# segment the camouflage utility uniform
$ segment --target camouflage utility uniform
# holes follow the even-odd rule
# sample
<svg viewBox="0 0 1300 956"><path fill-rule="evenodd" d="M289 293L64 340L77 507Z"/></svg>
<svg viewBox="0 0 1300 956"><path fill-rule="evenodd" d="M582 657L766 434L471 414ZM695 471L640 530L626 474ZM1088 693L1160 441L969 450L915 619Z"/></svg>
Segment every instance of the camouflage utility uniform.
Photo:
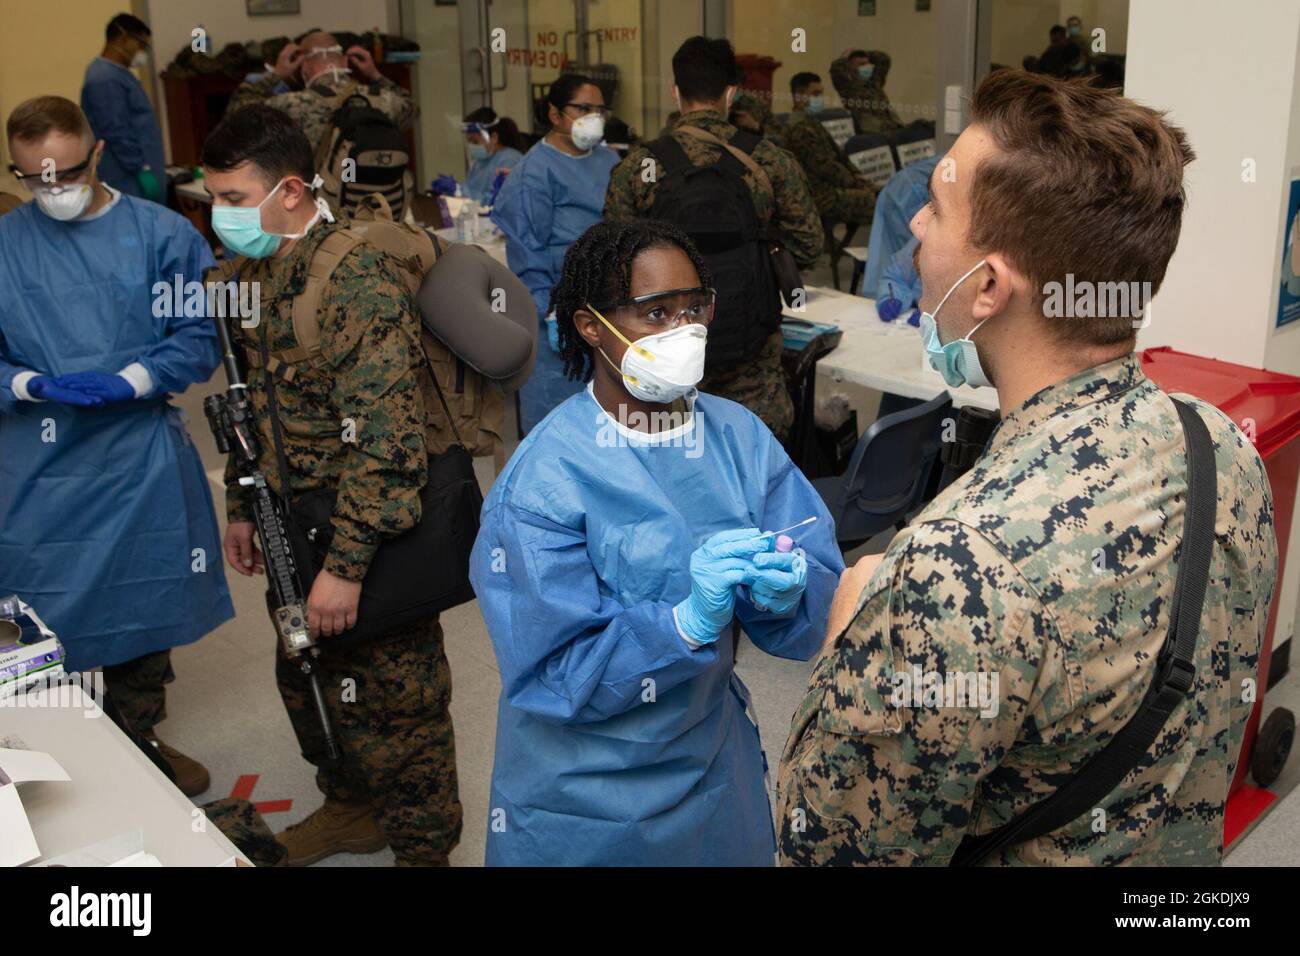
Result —
<svg viewBox="0 0 1300 956"><path fill-rule="evenodd" d="M877 191L848 161L822 123L813 114L797 109L790 117L784 133L785 147L795 156L806 173L812 195L819 215L840 222L869 226L873 217Z"/></svg>
<svg viewBox="0 0 1300 956"><path fill-rule="evenodd" d="M268 73L258 81L242 84L231 97L227 111L232 111L254 103L262 103L285 112L301 127L315 151L332 125L333 116L341 104L340 96L352 86L353 80L333 82L321 77L306 89L279 93L274 90L282 82L276 74ZM379 110L403 130L409 129L415 110L412 94L385 76L371 83L357 81L356 92L365 96L372 106Z"/></svg>
<svg viewBox="0 0 1300 956"><path fill-rule="evenodd" d="M293 496L321 488L337 489L333 540L323 570L351 581L362 581L380 542L412 528L420 519L420 493L427 474L427 449L442 450L437 431L429 433L422 391L428 372L420 345L418 312L395 260L365 244L351 250L335 269L319 305L322 365L296 364L291 380L273 375ZM298 668L279 656L276 679L306 759L318 766L317 783L328 797L352 801L374 796L377 823L388 837L399 863L442 863L459 838L461 824L450 713L450 677L436 615L359 646L330 651L330 637L320 638L319 674L344 755L337 769L328 765L309 690ZM257 351L264 330L272 353L296 347L291 314L292 299L304 290L311 256L324 237L348 222L319 223L281 260L251 260L238 278L261 283L261 325L250 330L230 322L236 344ZM266 372L250 367L247 379L261 446L260 468L274 492L282 492L267 406ZM250 497L237 483L233 459L226 470L228 520L251 521ZM343 680L356 681L344 698Z"/></svg>
<svg viewBox="0 0 1300 956"><path fill-rule="evenodd" d="M888 97L883 88L892 61L888 54L881 51L868 51L868 58L875 68L871 79L864 80L856 72L847 58L838 58L831 64L830 71L833 85L840 96L844 107L852 112L856 133L889 133L901 129L904 125L892 108Z"/></svg>
<svg viewBox="0 0 1300 956"><path fill-rule="evenodd" d="M231 797L204 804L201 808L210 823L216 827L256 866L279 866L284 864L288 851L275 837L259 811L247 799Z"/></svg>
<svg viewBox="0 0 1300 956"><path fill-rule="evenodd" d="M822 253L824 240L821 223L803 171L791 155L765 138L755 147L751 158L767 174L772 191L765 190L748 168L743 177L752 197L759 222L775 223L787 248L800 265L809 265ZM699 390L734 400L754 412L779 439L785 440L793 422L793 408L781 366L782 336L777 329L756 358L733 369L711 371L699 384ZM643 177L643 163L653 156L644 145L633 150L611 173L604 211L607 220L625 220L647 216L653 206L658 183L666 170L655 160L653 177ZM737 129L713 111L698 110L681 117L671 134L696 166L716 164L722 148L677 130L684 124L693 125L725 141L735 135Z"/></svg>
<svg viewBox="0 0 1300 956"><path fill-rule="evenodd" d="M1153 678L1154 662L1166 636L1184 526L1187 485L1185 442L1175 407L1129 356L1089 369L1041 391L1003 420L980 460L895 538L858 600L856 617L817 659L807 696L795 715L779 775L779 848L787 864L946 864L966 834L987 834L1051 794L1128 723ZM1205 865L1221 859L1225 803L1251 706L1242 694L1255 675L1278 563L1271 492L1260 457L1242 432L1213 406L1190 399L1215 443L1218 480L1215 538L1191 694L1173 712L1147 756L1097 810L988 860L993 865ZM947 678L960 672L999 680L989 709L898 695L919 674Z"/></svg>

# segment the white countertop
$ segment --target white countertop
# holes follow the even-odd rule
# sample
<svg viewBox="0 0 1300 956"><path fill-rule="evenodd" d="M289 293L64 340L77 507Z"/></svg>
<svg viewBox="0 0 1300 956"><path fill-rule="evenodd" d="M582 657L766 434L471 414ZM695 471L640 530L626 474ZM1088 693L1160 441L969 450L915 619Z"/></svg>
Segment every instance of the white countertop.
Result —
<svg viewBox="0 0 1300 956"><path fill-rule="evenodd" d="M874 300L822 287L808 287L808 299L803 312L786 311L786 317L838 325L843 333L839 346L819 361L817 371L835 381L844 381L907 397L928 400L947 390L956 406L972 405L990 409L998 408L996 390L992 388L948 387L940 375L931 369L926 361L919 330L906 322L907 312L892 322L884 322L877 315Z"/></svg>

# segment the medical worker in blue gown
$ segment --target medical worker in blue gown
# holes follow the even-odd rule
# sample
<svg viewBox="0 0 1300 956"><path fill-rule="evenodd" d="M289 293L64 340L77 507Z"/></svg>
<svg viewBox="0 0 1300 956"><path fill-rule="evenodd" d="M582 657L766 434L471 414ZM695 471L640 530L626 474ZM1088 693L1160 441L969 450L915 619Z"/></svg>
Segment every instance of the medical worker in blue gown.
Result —
<svg viewBox="0 0 1300 956"><path fill-rule="evenodd" d="M209 377L219 360L212 321L204 317L201 296L176 315L174 284L200 280L213 261L207 245L187 221L162 206L104 187L95 174L103 149L75 104L57 96L20 103L10 118L9 155L35 200L0 218L0 595L17 592L57 633L67 647L69 671L105 667L107 687L125 713L148 738L163 715L163 684L169 677L168 649L192 642L234 615L222 568L220 541L207 479L179 411L167 397ZM206 783L206 770L186 757L177 780L187 790ZM174 769L183 755L161 744ZM164 283L168 292L155 296L155 283Z"/></svg>
<svg viewBox="0 0 1300 956"><path fill-rule="evenodd" d="M543 420L523 441L490 491L472 561L472 576L502 677L486 853L488 865L772 865L775 850L763 752L746 689L734 671L733 617L757 647L780 658L809 659L823 642L829 607L843 564L830 518L820 498L761 421L738 403L696 392L714 300L707 268L686 237L668 224L640 220L596 225L571 247L555 297L565 367L591 381ZM774 532L816 516L793 534L795 550L777 554Z"/></svg>
<svg viewBox="0 0 1300 956"><path fill-rule="evenodd" d="M548 348L539 348L533 372L519 392L521 427L527 433L550 411L582 386L565 377L557 343L555 322L550 303L551 289L559 278L567 248L590 226L601 219L610 172L620 159L614 151L602 145L606 113L602 91L588 77L565 73L552 84L546 99L550 131L532 147L506 178L490 216L506 237L507 264L532 293Z"/></svg>

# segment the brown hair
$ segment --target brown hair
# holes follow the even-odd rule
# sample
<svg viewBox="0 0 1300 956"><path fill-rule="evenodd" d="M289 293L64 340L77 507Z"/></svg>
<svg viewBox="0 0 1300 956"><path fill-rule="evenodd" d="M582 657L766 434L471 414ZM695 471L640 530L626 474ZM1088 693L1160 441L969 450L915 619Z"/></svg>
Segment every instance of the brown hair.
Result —
<svg viewBox="0 0 1300 956"><path fill-rule="evenodd" d="M70 100L57 96L41 96L24 101L13 110L7 121L7 137L11 142L15 140L34 141L41 140L52 131L70 135L93 137L91 128L80 108Z"/></svg>
<svg viewBox="0 0 1300 956"><path fill-rule="evenodd" d="M972 180L970 241L977 249L1001 252L1046 296L1048 282L1065 284L1068 272L1078 283L1148 283L1152 295L1159 287L1177 243L1184 206L1183 168L1195 158L1182 129L1165 122L1163 113L1086 82L1063 80L1006 68L990 74L975 92L970 119L989 133L1001 153L981 162ZM1092 345L1114 345L1134 337L1133 315L1054 320L1053 324L1063 341Z"/></svg>

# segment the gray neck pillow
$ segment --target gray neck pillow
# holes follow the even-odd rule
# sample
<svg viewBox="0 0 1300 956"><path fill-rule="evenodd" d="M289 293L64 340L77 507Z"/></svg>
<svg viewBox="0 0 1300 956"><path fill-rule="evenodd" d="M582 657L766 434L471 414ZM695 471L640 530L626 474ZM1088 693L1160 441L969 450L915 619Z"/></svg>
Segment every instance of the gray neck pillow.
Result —
<svg viewBox="0 0 1300 956"><path fill-rule="evenodd" d="M527 380L535 362L539 324L533 299L526 287L509 269L478 247L465 244L448 245L424 279L417 297L424 325L463 362L507 390L516 390Z"/></svg>

